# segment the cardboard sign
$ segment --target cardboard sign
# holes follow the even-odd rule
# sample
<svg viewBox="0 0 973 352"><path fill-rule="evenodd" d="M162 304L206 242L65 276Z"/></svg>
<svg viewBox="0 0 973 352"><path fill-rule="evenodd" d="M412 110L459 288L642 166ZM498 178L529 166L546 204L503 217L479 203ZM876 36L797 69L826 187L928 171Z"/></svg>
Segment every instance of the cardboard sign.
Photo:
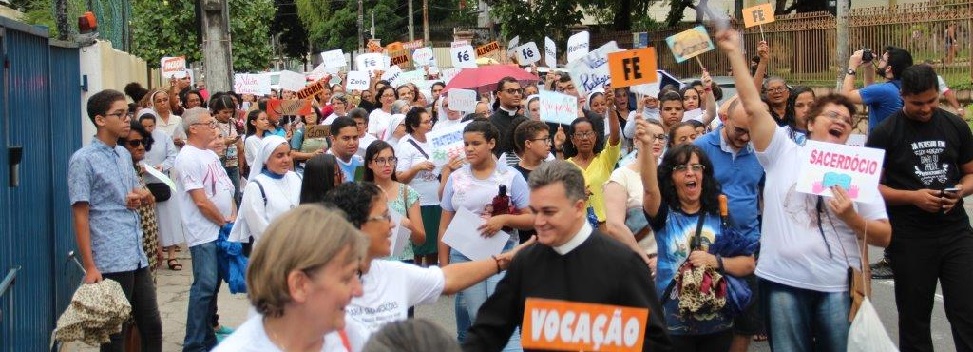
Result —
<svg viewBox="0 0 973 352"><path fill-rule="evenodd" d="M249 94L258 95L270 94L271 90L271 79L269 75L261 74L241 74L234 74L234 91L240 94Z"/></svg>
<svg viewBox="0 0 973 352"><path fill-rule="evenodd" d="M449 107L450 109L460 111L474 111L478 101L478 95L476 91L468 89L453 88L448 91Z"/></svg>
<svg viewBox="0 0 973 352"><path fill-rule="evenodd" d="M520 65L528 65L532 64L541 60L541 53L534 42L529 42L525 44L516 48L515 53L518 61Z"/></svg>
<svg viewBox="0 0 973 352"><path fill-rule="evenodd" d="M160 64L162 77L168 79L176 77L184 77L185 72L186 68L186 60L184 56L180 56L178 57L163 57Z"/></svg>
<svg viewBox="0 0 973 352"><path fill-rule="evenodd" d="M297 91L305 87L306 83L306 79L303 74L292 71L287 70L283 70L279 72L279 77L278 86L282 89L293 91Z"/></svg>
<svg viewBox="0 0 973 352"><path fill-rule="evenodd" d="M478 260L489 259L493 256L501 253L506 243L511 238L509 234L502 230L489 237L483 236L477 231L470 231L482 225L485 221L480 215L476 214L464 207L459 207L453 217L442 237L442 242L457 250L471 260Z"/></svg>
<svg viewBox="0 0 973 352"><path fill-rule="evenodd" d="M310 85L304 87L296 92L297 99L307 99L312 98L322 91L326 88L330 87L330 76L326 76Z"/></svg>
<svg viewBox="0 0 973 352"><path fill-rule="evenodd" d="M301 116L313 114L312 104L311 100L283 100L274 98L267 101L267 113L269 117L279 117L285 115L292 115Z"/></svg>
<svg viewBox="0 0 973 352"><path fill-rule="evenodd" d="M481 57L490 55L501 48L497 41L494 41L482 46L476 48L476 53L477 57Z"/></svg>
<svg viewBox="0 0 973 352"><path fill-rule="evenodd" d="M451 59L453 67L458 68L477 68L476 60L477 56L473 48L469 44L464 46L451 48L450 51Z"/></svg>
<svg viewBox="0 0 973 352"><path fill-rule="evenodd" d="M686 30L666 38L667 43L678 63L681 63L698 55L714 49L715 47L706 30L703 26L698 26L693 28Z"/></svg>
<svg viewBox="0 0 973 352"><path fill-rule="evenodd" d="M461 73L462 68L450 68L446 69L442 69L440 72L440 77L443 81L444 83L448 84L454 76L455 77L460 71Z"/></svg>
<svg viewBox="0 0 973 352"><path fill-rule="evenodd" d="M356 58L356 66L357 70L366 71L383 70L390 66L390 58L385 55L377 53L360 54Z"/></svg>
<svg viewBox="0 0 973 352"><path fill-rule="evenodd" d="M541 90L539 93L539 100L540 104L539 108L540 118L541 121L555 123L563 125L570 125L578 116L578 98L574 96L547 90ZM452 107L452 100L450 104Z"/></svg>
<svg viewBox="0 0 973 352"><path fill-rule="evenodd" d="M403 50L390 51L389 56L391 61L391 65L399 67L405 69L409 69L413 68L412 61L410 57L411 56L408 50L402 49Z"/></svg>
<svg viewBox="0 0 973 352"><path fill-rule="evenodd" d="M832 196L829 186L837 185L842 187L853 201L871 203L876 203L882 200L878 186L883 167L885 150L865 147L858 147L808 140L804 147L803 161L799 173L800 177L795 187L795 191L817 195Z"/></svg>
<svg viewBox="0 0 973 352"><path fill-rule="evenodd" d="M420 67L430 66L434 57L433 52L431 48L419 48L412 52L412 62L415 66Z"/></svg>
<svg viewBox="0 0 973 352"><path fill-rule="evenodd" d="M408 42L402 44L402 47L407 50L416 50L425 46L423 40L421 39L417 39L419 40L415 40Z"/></svg>
<svg viewBox="0 0 973 352"><path fill-rule="evenodd" d="M551 39L545 36L544 40L545 44L545 55L544 59L545 61L545 65L551 68L557 68L557 54L556 43Z"/></svg>
<svg viewBox="0 0 973 352"><path fill-rule="evenodd" d="M608 65L608 54L620 51L615 41L612 41L599 48L568 64L567 68L570 76L577 89L582 93L587 93L594 89L603 87L610 82L610 71Z"/></svg>
<svg viewBox="0 0 973 352"><path fill-rule="evenodd" d="M656 71L657 67L657 58L655 48L644 48L642 49L630 50L612 53L608 53L608 61L613 88L629 87L635 85L657 82L658 78Z"/></svg>
<svg viewBox="0 0 973 352"><path fill-rule="evenodd" d="M348 66L348 63L342 50L340 49L334 49L336 50L325 51L320 53L324 64L327 66L325 67L338 68Z"/></svg>
<svg viewBox="0 0 973 352"><path fill-rule="evenodd" d="M603 304L573 302L533 298L527 298L525 302L521 339L522 346L526 349L561 350L566 351L642 351L649 313L648 308L642 308Z"/></svg>
<svg viewBox="0 0 973 352"><path fill-rule="evenodd" d="M743 10L742 13L744 20L745 27L749 28L760 25L775 22L774 13L774 9L772 3L766 3L759 5L750 7Z"/></svg>
<svg viewBox="0 0 973 352"><path fill-rule="evenodd" d="M346 90L355 90L364 91L370 89L370 74L366 71L350 71L347 76Z"/></svg>
<svg viewBox="0 0 973 352"><path fill-rule="evenodd" d="M381 44L381 40L379 39L369 39L366 45L366 46L371 53L381 53L385 50L384 49Z"/></svg>
<svg viewBox="0 0 973 352"><path fill-rule="evenodd" d="M589 51L589 41L590 35L588 31L582 31L569 37L567 44L567 62L570 63L585 56Z"/></svg>
<svg viewBox="0 0 973 352"><path fill-rule="evenodd" d="M463 137L463 130L469 122L453 126L432 131L427 133L428 144L432 151L430 161L437 166L441 167L447 163L449 159L456 156L465 157L465 153Z"/></svg>

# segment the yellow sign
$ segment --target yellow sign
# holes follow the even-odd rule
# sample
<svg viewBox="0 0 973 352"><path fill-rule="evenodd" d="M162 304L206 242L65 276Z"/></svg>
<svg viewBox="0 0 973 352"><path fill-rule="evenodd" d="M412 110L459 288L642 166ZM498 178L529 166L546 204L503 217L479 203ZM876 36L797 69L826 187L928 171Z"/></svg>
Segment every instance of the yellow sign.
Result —
<svg viewBox="0 0 973 352"><path fill-rule="evenodd" d="M765 4L759 5L747 8L742 11L745 27L750 28L754 26L771 23L775 21L773 4L767 3Z"/></svg>
<svg viewBox="0 0 973 352"><path fill-rule="evenodd" d="M666 41L678 63L681 63L696 56L716 48L710 39L707 30L702 26L698 26L693 28L683 31L666 38Z"/></svg>
<svg viewBox="0 0 973 352"><path fill-rule="evenodd" d="M648 309L604 304L584 303L528 298L525 303L521 338L522 346L526 349L535 349L573 351L642 351L649 313Z"/></svg>

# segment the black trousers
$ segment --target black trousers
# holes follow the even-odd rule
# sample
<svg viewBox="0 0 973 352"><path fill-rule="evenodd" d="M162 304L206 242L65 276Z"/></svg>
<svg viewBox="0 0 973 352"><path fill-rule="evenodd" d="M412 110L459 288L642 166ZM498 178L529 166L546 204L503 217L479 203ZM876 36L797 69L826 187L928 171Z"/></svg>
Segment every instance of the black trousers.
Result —
<svg viewBox="0 0 973 352"><path fill-rule="evenodd" d="M730 329L719 332L702 335L679 335L671 334L670 336L674 347L673 351L682 352L724 352L729 350L734 336L733 329Z"/></svg>
<svg viewBox="0 0 973 352"><path fill-rule="evenodd" d="M162 324L157 302L155 287L148 266L132 271L111 273L102 275L104 279L116 281L120 284L126 297L131 305L134 319L141 336L141 351L146 352L162 352ZM101 345L100 352L124 352L124 339L129 328L127 324L120 334L111 335L109 343Z"/></svg>
<svg viewBox="0 0 973 352"><path fill-rule="evenodd" d="M967 352L973 351L973 272L973 230L967 228L960 232L937 237L917 238L896 238L894 231L888 251L891 267L894 274L896 303L899 316L899 346L902 352L919 351L933 351L930 328L930 322L937 282L941 282L944 299L944 310L951 327L956 351Z"/></svg>

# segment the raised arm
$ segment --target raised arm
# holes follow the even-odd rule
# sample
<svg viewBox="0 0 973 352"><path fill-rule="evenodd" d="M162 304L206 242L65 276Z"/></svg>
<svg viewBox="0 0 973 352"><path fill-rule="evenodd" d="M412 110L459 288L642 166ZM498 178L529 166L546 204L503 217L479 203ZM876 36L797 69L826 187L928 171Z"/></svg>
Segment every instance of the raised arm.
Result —
<svg viewBox="0 0 973 352"><path fill-rule="evenodd" d="M607 118L609 130L608 145L614 146L619 144L620 140L620 123L617 117L617 111L615 106L614 91L610 86L605 86L605 98L608 105L609 113Z"/></svg>
<svg viewBox="0 0 973 352"><path fill-rule="evenodd" d="M716 109L717 111L715 96L713 92L713 81L708 71L704 69L701 79L704 86L704 92L703 96L704 110L703 121L701 121L705 126L709 126L716 116Z"/></svg>
<svg viewBox="0 0 973 352"><path fill-rule="evenodd" d="M863 102L862 98L859 92L855 87L855 83L857 78L858 70L862 63L862 58L863 50L857 50L850 56L848 63L848 69L855 72L855 74L846 73L846 74L842 82L841 90L841 94L848 98L853 104L862 104ZM866 78L866 84L867 84L868 78L863 71L862 73Z"/></svg>
<svg viewBox="0 0 973 352"><path fill-rule="evenodd" d="M661 192L659 191L657 170L658 166L656 158L651 151L655 138L648 130L649 123L643 120L639 120L636 130L637 143L641 143L639 150L638 159L641 171L640 175L644 190L643 199L643 210L651 217L655 217L658 213L661 202Z"/></svg>
<svg viewBox="0 0 973 352"><path fill-rule="evenodd" d="M757 54L760 59L755 70L753 80L754 86L759 92L762 88L763 84L765 78L771 55L769 45L765 40L758 43Z"/></svg>
<svg viewBox="0 0 973 352"><path fill-rule="evenodd" d="M740 45L739 34L736 30L729 29L718 32L717 37L720 48L726 53L731 65L739 99L750 119L750 133L754 147L758 151L763 151L770 145L777 124L760 99L759 93L753 85Z"/></svg>

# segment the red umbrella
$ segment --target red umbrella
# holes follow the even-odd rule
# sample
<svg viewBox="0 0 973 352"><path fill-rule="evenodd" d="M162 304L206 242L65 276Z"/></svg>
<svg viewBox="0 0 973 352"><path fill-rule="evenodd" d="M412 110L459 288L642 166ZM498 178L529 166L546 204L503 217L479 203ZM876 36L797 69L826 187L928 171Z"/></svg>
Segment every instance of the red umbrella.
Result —
<svg viewBox="0 0 973 352"><path fill-rule="evenodd" d="M509 76L514 78L523 85L533 82L540 81L540 78L536 75L516 66L510 65L493 65L474 68L467 68L463 69L454 77L449 81L444 90L448 90L452 88L456 88L473 89L479 92L483 92L495 90L499 81L503 78Z"/></svg>

